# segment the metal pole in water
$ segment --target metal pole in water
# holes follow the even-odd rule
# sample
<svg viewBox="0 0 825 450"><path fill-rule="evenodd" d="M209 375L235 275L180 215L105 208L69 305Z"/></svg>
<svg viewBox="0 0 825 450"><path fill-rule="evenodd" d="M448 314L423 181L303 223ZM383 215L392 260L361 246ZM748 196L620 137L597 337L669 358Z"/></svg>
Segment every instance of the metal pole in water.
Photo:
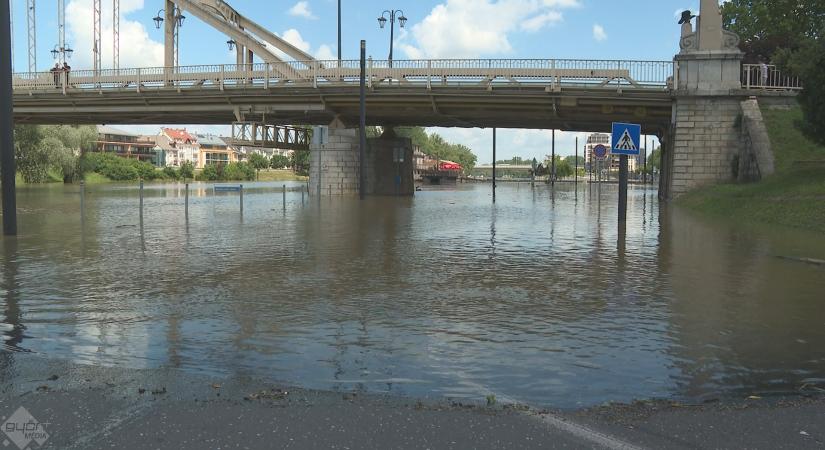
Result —
<svg viewBox="0 0 825 450"><path fill-rule="evenodd" d="M142 179L140 182L139 188L140 206L140 218L141 224L143 223L144 197L144 183Z"/></svg>
<svg viewBox="0 0 825 450"><path fill-rule="evenodd" d="M81 213L84 211L85 207L85 181L82 180L80 183L80 203Z"/></svg>
<svg viewBox="0 0 825 450"><path fill-rule="evenodd" d="M551 172L550 174L551 184L555 184L556 171L556 167L555 144L555 128L552 131L552 137L551 160Z"/></svg>
<svg viewBox="0 0 825 450"><path fill-rule="evenodd" d="M0 54L3 54L0 58L0 176L2 183L3 234L7 236L17 236L16 184L15 177L16 173L13 128L13 94L12 87L11 26L10 3L3 0L0 4Z"/></svg>
<svg viewBox="0 0 825 450"><path fill-rule="evenodd" d="M360 137L359 160L359 196L361 200L365 200L365 170L366 148L366 59L366 41L361 39L360 48Z"/></svg>
<svg viewBox="0 0 825 450"><path fill-rule="evenodd" d="M648 139L648 135L645 135L645 147L644 154L643 158L644 158L643 179L643 184L647 186L647 161L648 143L649 145Z"/></svg>
<svg viewBox="0 0 825 450"><path fill-rule="evenodd" d="M189 185L187 182L185 185L185 217L187 223L189 219Z"/></svg>
<svg viewBox="0 0 825 450"><path fill-rule="evenodd" d="M301 193L302 207L306 206L305 205L305 193L303 188L301 189Z"/></svg>
<svg viewBox="0 0 825 450"><path fill-rule="evenodd" d="M283 211L286 212L286 185L283 185L282 195L283 199L282 204L283 202Z"/></svg>
<svg viewBox="0 0 825 450"><path fill-rule="evenodd" d="M575 178L575 183L577 186L578 182L578 137L576 137L575 144L575 170L574 174Z"/></svg>
<svg viewBox="0 0 825 450"><path fill-rule="evenodd" d="M497 133L497 129L493 127L493 158L492 181L492 195L493 201L495 204L496 196L496 187L497 166L496 159Z"/></svg>
<svg viewBox="0 0 825 450"><path fill-rule="evenodd" d="M244 188L242 184L239 186L239 190L240 196L239 194L240 202L240 211L241 215L243 215L244 203Z"/></svg>
<svg viewBox="0 0 825 450"><path fill-rule="evenodd" d="M618 219L620 224L626 223L627 209L628 179L628 155L620 155L619 182L619 206Z"/></svg>

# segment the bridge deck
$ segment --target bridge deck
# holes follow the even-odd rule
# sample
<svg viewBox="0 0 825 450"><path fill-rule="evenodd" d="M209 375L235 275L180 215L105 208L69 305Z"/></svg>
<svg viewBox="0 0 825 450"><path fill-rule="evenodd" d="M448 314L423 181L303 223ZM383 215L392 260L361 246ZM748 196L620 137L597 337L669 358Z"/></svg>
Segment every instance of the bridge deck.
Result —
<svg viewBox="0 0 825 450"><path fill-rule="evenodd" d="M428 60L422 61L394 61L392 68L387 61L371 61L368 70L368 124L399 125L604 130L612 120L635 119L651 133L667 125L672 110L668 81L674 67L671 61L474 60ZM349 125L358 123L359 70L357 61L331 61L311 64L289 62L290 72L275 64L195 66L191 67L79 71L59 77L57 84L53 73L19 74L14 79L15 120L19 123L90 123L133 124L176 123L227 124L238 121L253 121L274 124L314 125L328 124L337 118Z"/></svg>

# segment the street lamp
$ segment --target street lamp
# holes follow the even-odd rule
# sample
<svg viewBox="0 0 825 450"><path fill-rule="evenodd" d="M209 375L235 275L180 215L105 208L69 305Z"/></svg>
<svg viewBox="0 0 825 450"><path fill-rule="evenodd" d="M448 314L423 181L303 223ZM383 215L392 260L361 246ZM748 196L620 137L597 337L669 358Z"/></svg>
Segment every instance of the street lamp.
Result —
<svg viewBox="0 0 825 450"><path fill-rule="evenodd" d="M67 45L64 47L60 47L57 43L51 52L54 59L64 63L68 59L70 59L73 53L73 49L72 49Z"/></svg>
<svg viewBox="0 0 825 450"><path fill-rule="evenodd" d="M186 17L182 12L182 11L179 7L175 7L173 13L173 18L174 22L173 27L174 55L174 65L179 66L179 28L181 28ZM153 19L156 29L160 29L165 19L164 20L165 9L160 9L157 14Z"/></svg>
<svg viewBox="0 0 825 450"><path fill-rule="evenodd" d="M182 13L181 9L175 6L174 15L174 19L177 27L182 27L183 21L187 18ZM165 13L165 9L160 9L157 14L158 15L152 19L155 23L156 29L160 29L161 25L163 24L164 20L163 14Z"/></svg>
<svg viewBox="0 0 825 450"><path fill-rule="evenodd" d="M236 41L232 39L231 39L226 42L230 52L234 50L236 46Z"/></svg>
<svg viewBox="0 0 825 450"><path fill-rule="evenodd" d="M384 29L387 22L389 21L391 26L390 46L389 61L389 67L392 67L393 55L394 33L394 27L396 20L396 13L400 14L397 19L401 28L405 28L406 23L408 19L404 15L403 10L385 10L378 19L379 25L381 29ZM388 14L389 20L387 17Z"/></svg>

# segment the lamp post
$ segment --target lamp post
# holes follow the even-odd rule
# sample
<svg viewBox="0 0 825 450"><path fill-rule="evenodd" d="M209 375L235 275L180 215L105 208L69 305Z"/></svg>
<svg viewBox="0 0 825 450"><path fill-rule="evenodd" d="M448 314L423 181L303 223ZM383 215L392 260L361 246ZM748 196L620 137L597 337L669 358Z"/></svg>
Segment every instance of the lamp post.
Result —
<svg viewBox="0 0 825 450"><path fill-rule="evenodd" d="M179 7L175 7L172 13L171 17L173 21L174 61L174 66L179 66L179 28L181 28L186 17ZM165 9L160 9L157 14L153 19L156 29L160 29L164 21Z"/></svg>
<svg viewBox="0 0 825 450"><path fill-rule="evenodd" d="M404 28L408 19L404 15L403 10L385 10L378 19L379 25L381 29L384 29L387 22L389 21L391 26L389 61L389 67L392 67L393 55L394 33L394 27L396 20L396 14L400 14L397 19L401 28Z"/></svg>
<svg viewBox="0 0 825 450"><path fill-rule="evenodd" d="M73 53L73 49L68 45L61 47L60 44L56 44L51 53L55 60L62 64L63 63L70 59Z"/></svg>

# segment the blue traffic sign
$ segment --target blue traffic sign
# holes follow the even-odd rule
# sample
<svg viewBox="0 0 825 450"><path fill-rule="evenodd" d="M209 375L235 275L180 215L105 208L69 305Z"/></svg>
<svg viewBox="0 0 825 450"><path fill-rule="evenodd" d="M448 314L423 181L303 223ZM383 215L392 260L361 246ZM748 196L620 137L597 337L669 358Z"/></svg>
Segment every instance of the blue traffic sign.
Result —
<svg viewBox="0 0 825 450"><path fill-rule="evenodd" d="M603 159L607 156L608 152L607 148L603 145L599 144L600 145L596 145L593 149L593 153L595 157L599 159Z"/></svg>
<svg viewBox="0 0 825 450"><path fill-rule="evenodd" d="M613 123L612 131L612 154L619 155L639 155L641 146L641 125L636 124L618 123Z"/></svg>

